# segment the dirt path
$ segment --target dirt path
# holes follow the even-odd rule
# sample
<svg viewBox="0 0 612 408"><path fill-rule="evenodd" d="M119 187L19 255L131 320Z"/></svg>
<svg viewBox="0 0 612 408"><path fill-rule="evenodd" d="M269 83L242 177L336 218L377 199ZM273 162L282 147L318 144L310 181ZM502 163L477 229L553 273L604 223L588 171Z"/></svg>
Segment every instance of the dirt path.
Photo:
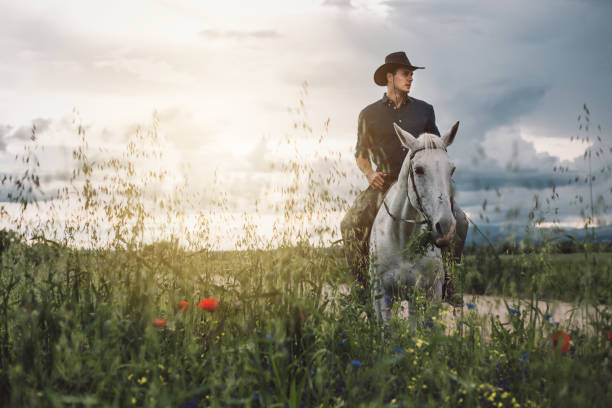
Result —
<svg viewBox="0 0 612 408"><path fill-rule="evenodd" d="M522 315L527 312L527 322L531 317L542 320L546 320L554 326L558 325L562 329L567 330L571 328L579 328L584 329L589 319L596 316L596 311L592 306L588 307L584 305L576 305L555 300L549 301L539 301L532 306L532 301L528 299L520 299L506 298L504 304L504 298L497 296L474 295L466 294L464 297L464 302L463 313L470 313L474 312L482 317L486 317L487 327L490 322L488 316L499 316L501 323L509 322L512 314L508 308L516 310ZM456 318L453 313L449 313L444 319L450 329L454 329ZM600 311L606 309L606 305L600 305L598 308ZM461 312L456 308L455 315Z"/></svg>
<svg viewBox="0 0 612 408"><path fill-rule="evenodd" d="M530 299L505 298L498 296L492 296L465 294L463 298L464 302L463 313L474 313L483 318L483 322L487 327L490 323L489 316L498 316L502 324L510 321L511 316L508 307L519 311L519 313L528 312L527 321L530 315L540 319L545 319L553 325L559 323L559 327L565 330L572 328L584 328L589 316L593 317L597 314L593 307L587 307L554 300L548 301L539 301L534 305L533 313L528 314L532 308ZM457 319L461 312L459 308L452 309L451 305L447 305L447 312L443 319L449 331L455 329ZM407 302L403 301L399 314L401 318L408 318L408 311ZM338 289L341 294L348 294L349 290L348 285L341 285ZM599 305L598 310L611 309L605 305ZM333 296L330 288L328 294Z"/></svg>

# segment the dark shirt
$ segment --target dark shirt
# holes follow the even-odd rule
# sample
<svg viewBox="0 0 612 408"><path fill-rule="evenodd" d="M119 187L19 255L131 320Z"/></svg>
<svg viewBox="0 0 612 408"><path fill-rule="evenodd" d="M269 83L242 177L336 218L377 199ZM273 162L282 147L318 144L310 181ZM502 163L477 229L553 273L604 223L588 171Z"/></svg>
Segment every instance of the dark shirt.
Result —
<svg viewBox="0 0 612 408"><path fill-rule="evenodd" d="M370 158L376 166L376 171L387 173L391 179L396 180L408 150L400 142L392 124L395 122L402 128L416 137L423 133L430 133L441 136L435 122L435 114L432 106L426 102L408 96L398 109L385 93L381 99L369 105L360 112L358 122L358 137L356 148L355 157Z"/></svg>

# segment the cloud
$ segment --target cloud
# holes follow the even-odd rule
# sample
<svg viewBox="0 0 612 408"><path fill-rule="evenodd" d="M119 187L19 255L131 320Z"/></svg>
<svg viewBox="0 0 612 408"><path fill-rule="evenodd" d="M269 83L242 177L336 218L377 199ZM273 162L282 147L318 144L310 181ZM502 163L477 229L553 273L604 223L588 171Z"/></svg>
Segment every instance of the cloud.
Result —
<svg viewBox="0 0 612 408"><path fill-rule="evenodd" d="M271 29L267 29L247 31L238 31L232 30L224 31L213 29L205 29L201 31L198 34L209 39L229 39L234 40L257 39L274 39L282 37L276 30Z"/></svg>
<svg viewBox="0 0 612 408"><path fill-rule="evenodd" d="M390 12L373 14L367 6L383 3L355 0L317 1L312 11L297 13L280 4L269 10L258 3L261 17L248 20L257 25L246 26L194 4L178 19L170 7L160 14L154 6L139 9L136 5L117 12L101 5L95 19L77 18L92 13L91 5L65 13L61 6L51 6L55 14L13 1L0 6L1 53L15 57L0 64L0 70L6 86L0 92L1 109L8 116L30 118L78 105L90 121L93 114L111 129L125 129L106 119L120 117L121 124L137 122L156 107L160 110L160 130L185 161L192 161L202 184L207 182L201 171L219 167L239 175L225 180L240 185L243 173L250 171L265 173L272 159L268 147L256 136L281 132L283 106L291 105L299 83L307 79L311 85L308 123L315 127L331 116L330 137L347 151L355 144L356 117L360 109L379 98L385 90L373 85L372 73L390 51L405 50L415 64L427 66L415 76L412 95L434 105L439 129L444 132L457 120L461 121L458 138L449 151L458 168L458 185L463 197L494 194L494 187L532 193L559 181L552 169L559 162L554 156L538 154L521 136L569 138L576 130L576 117L584 101L593 108L593 123L599 123L598 112L605 130L612 129L609 111L612 82L606 80L612 67L609 17L609 4L599 1L573 1L509 2L501 6L480 0L430 2L422 0L384 2ZM16 127L0 126L0 151L11 150L10 135L21 141L29 139L31 127L22 119ZM93 139L111 145L116 140L95 135ZM584 163L575 165L571 170L584 175ZM180 24L180 29L165 32L158 28ZM357 171L350 155L346 166ZM230 188L237 195L248 193L240 188ZM519 155L512 157L515 143ZM123 137L122 130L111 134Z"/></svg>
<svg viewBox="0 0 612 408"><path fill-rule="evenodd" d="M45 189L43 184L44 180L41 179L41 184L40 189L33 185L30 180L24 180L24 174L8 174L0 174L0 202L9 203L18 203L23 200L30 203L40 201L48 201L56 197Z"/></svg>
<svg viewBox="0 0 612 408"><path fill-rule="evenodd" d="M489 91L492 96L486 97L479 106L475 104L476 109L480 106L483 120L489 119L489 127L510 124L514 122L522 116L533 111L539 101L540 103L546 92L547 87L535 85L537 86L500 87L502 89Z"/></svg>
<svg viewBox="0 0 612 408"><path fill-rule="evenodd" d="M35 136L36 135L46 132L50 127L52 120L45 118L38 118L33 120L31 126L21 126L10 135L10 138L22 141L30 140L34 131Z"/></svg>
<svg viewBox="0 0 612 408"><path fill-rule="evenodd" d="M270 154L270 149L267 142L266 138L262 137L250 153L246 156L246 163L248 163L250 170L258 172L270 172L274 171L275 167L273 162L269 156Z"/></svg>
<svg viewBox="0 0 612 408"><path fill-rule="evenodd" d="M545 172L540 169L532 167L518 168L508 171L493 161L489 161L485 165L478 168L469 168L458 171L455 181L456 188L459 194L466 191L477 191L501 189L511 187L520 187L530 190L539 190L552 187L554 185L561 185L567 183L567 176L554 173L551 168L549 172Z"/></svg>
<svg viewBox="0 0 612 408"><path fill-rule="evenodd" d="M331 6L340 8L351 9L355 7L351 4L351 0L326 0L321 4L324 6Z"/></svg>
<svg viewBox="0 0 612 408"><path fill-rule="evenodd" d="M154 82L173 84L189 84L194 82L195 78L191 75L180 70L169 62L159 58L145 58L116 56L94 60L93 66L97 68L110 68L117 72L126 72L133 75L140 80Z"/></svg>
<svg viewBox="0 0 612 408"><path fill-rule="evenodd" d="M483 142L479 144L479 149L471 152L471 159L469 163L465 159L459 164L455 179L457 191L478 191L520 187L530 190L539 190L565 184L568 174L562 174L554 170L561 164L559 159L544 152L540 153L535 150L533 143L524 140L521 136L521 128L515 124L511 126L499 126L486 133ZM454 162L457 155L453 149L455 145L453 143L449 154Z"/></svg>
<svg viewBox="0 0 612 408"><path fill-rule="evenodd" d="M6 149L7 145L6 140L8 137L12 130L12 126L7 124L0 124L0 152L6 151Z"/></svg>
<svg viewBox="0 0 612 408"><path fill-rule="evenodd" d="M488 134L514 126L518 126L522 118L533 111L546 93L546 88L542 86L512 86L505 83L494 83L476 89L469 93L457 94L452 102L454 114L461 121L457 143L453 146L458 162L464 162L472 157L475 147L484 142ZM438 122L441 115L437 115Z"/></svg>
<svg viewBox="0 0 612 408"><path fill-rule="evenodd" d="M8 124L0 124L0 152L5 152L8 144L12 141L16 141L23 142L31 139L33 128L35 129L35 133L37 136L48 131L52 123L52 120L47 118L37 118L32 120L31 125L23 126L16 128L12 125Z"/></svg>
<svg viewBox="0 0 612 408"><path fill-rule="evenodd" d="M187 109L176 106L162 110L158 113L159 123L159 131L166 139L170 143L180 149L193 150L208 145L217 138L222 130L229 123L225 119L211 116L203 118L196 116L194 113ZM131 131L136 130L133 126Z"/></svg>

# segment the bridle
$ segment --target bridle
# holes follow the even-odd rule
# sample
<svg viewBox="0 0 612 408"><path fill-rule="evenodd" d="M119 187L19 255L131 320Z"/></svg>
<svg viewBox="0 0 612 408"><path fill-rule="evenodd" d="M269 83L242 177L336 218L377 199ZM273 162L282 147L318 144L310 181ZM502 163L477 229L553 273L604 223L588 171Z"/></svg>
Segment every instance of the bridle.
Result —
<svg viewBox="0 0 612 408"><path fill-rule="evenodd" d="M418 191L414 176L413 159L416 154L422 150L431 149L426 147L421 147L411 152L409 158L410 162L408 172L417 201L417 210L424 219L425 220L419 221L406 219L395 216L391 213L385 201L383 199L383 204L389 216L396 222L400 222L412 224L423 225L427 224L429 229L433 231L433 224L425 212L422 203L421 197ZM410 202L408 187L406 190L408 201ZM442 149L446 152L446 148L440 147L435 147L435 149ZM453 200L451 200L451 210L453 205Z"/></svg>

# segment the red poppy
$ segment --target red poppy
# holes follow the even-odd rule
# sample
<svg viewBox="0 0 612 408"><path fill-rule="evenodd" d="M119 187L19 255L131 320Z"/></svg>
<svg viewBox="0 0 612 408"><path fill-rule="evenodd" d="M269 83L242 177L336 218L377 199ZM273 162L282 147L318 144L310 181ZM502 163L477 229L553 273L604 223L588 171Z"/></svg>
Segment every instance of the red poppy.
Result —
<svg viewBox="0 0 612 408"><path fill-rule="evenodd" d="M552 339L553 346L555 350L559 350L564 353L568 351L570 346L570 339L569 335L565 332L560 330L553 334Z"/></svg>
<svg viewBox="0 0 612 408"><path fill-rule="evenodd" d="M214 298L205 298L199 302L198 307L201 309L211 312L215 310L219 307L219 300Z"/></svg>
<svg viewBox="0 0 612 408"><path fill-rule="evenodd" d="M154 326L157 327L167 327L166 323L165 322L162 318L155 318L153 322Z"/></svg>
<svg viewBox="0 0 612 408"><path fill-rule="evenodd" d="M607 337L608 341L612 340L612 333L610 329L609 328L606 332Z"/></svg>
<svg viewBox="0 0 612 408"><path fill-rule="evenodd" d="M183 301L178 302L177 306L181 312L184 312L187 308L189 304L189 303L183 300Z"/></svg>

